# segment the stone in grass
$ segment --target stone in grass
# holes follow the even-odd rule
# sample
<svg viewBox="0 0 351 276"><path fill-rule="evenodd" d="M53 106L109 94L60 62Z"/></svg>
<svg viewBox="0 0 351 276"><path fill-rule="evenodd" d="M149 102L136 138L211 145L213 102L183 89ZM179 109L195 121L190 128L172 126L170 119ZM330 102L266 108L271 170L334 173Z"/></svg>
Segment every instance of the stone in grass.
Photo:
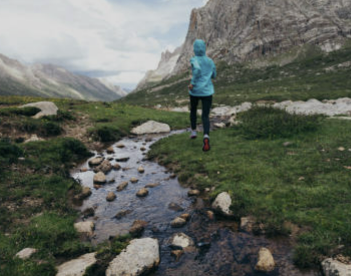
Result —
<svg viewBox="0 0 351 276"><path fill-rule="evenodd" d="M141 135L145 134L162 133L167 133L171 131L170 126L166 124L150 120L150 121L147 122L139 126L132 129L131 132L132 134Z"/></svg>
<svg viewBox="0 0 351 276"><path fill-rule="evenodd" d="M175 233L171 238L169 242L171 247L176 248L186 248L194 245L194 242L190 237L183 233Z"/></svg>
<svg viewBox="0 0 351 276"><path fill-rule="evenodd" d="M148 189L144 188L141 189L135 194L139 197L146 197L147 196L149 192Z"/></svg>
<svg viewBox="0 0 351 276"><path fill-rule="evenodd" d="M263 272L269 272L274 270L275 266L275 262L273 257L272 254L269 249L265 248L261 248L259 252L258 262L257 263L255 267L255 270Z"/></svg>
<svg viewBox="0 0 351 276"><path fill-rule="evenodd" d="M135 220L132 226L129 231L130 234L134 236L140 236L144 230L148 223L146 221L140 220Z"/></svg>
<svg viewBox="0 0 351 276"><path fill-rule="evenodd" d="M94 183L98 184L102 184L106 183L106 177L104 173L102 172L97 172L99 173L95 174L93 179Z"/></svg>
<svg viewBox="0 0 351 276"><path fill-rule="evenodd" d="M31 248L26 248L18 252L15 256L23 260L28 259L35 253L37 252L37 249Z"/></svg>
<svg viewBox="0 0 351 276"><path fill-rule="evenodd" d="M174 219L171 223L171 227L175 228L179 228L184 226L187 222L186 220L180 217L178 217Z"/></svg>
<svg viewBox="0 0 351 276"><path fill-rule="evenodd" d="M77 259L72 260L64 263L57 267L58 272L57 272L56 276L83 276L85 273L87 268L95 264L97 261L95 257L95 253L90 253L82 256Z"/></svg>
<svg viewBox="0 0 351 276"><path fill-rule="evenodd" d="M105 157L96 157L94 158L90 160L89 160L88 164L91 166L97 166L101 164L103 162L104 158Z"/></svg>
<svg viewBox="0 0 351 276"><path fill-rule="evenodd" d="M85 221L83 222L79 222L74 224L74 227L78 233L84 233L89 235L92 236L93 234L94 226L95 228L94 222L90 221Z"/></svg>
<svg viewBox="0 0 351 276"><path fill-rule="evenodd" d="M322 263L322 268L325 276L343 276L343 275L347 276L351 275L351 264L345 264L337 260L331 259L333 258L327 258L329 259L325 259Z"/></svg>
<svg viewBox="0 0 351 276"><path fill-rule="evenodd" d="M32 118L38 119L43 117L46 116L57 115L58 108L55 104L55 103L47 101L40 101L42 102L37 102L26 104L21 106L21 108L28 107L35 107L41 110L41 111L34 115Z"/></svg>
<svg viewBox="0 0 351 276"><path fill-rule="evenodd" d="M222 192L217 196L215 200L212 204L212 208L216 211L222 214L222 215L231 216L233 215L231 210L230 209L232 202L230 195L226 192Z"/></svg>
<svg viewBox="0 0 351 276"><path fill-rule="evenodd" d="M111 192L109 192L106 198L107 201L111 202L115 200L116 198L116 197L115 193Z"/></svg>
<svg viewBox="0 0 351 276"><path fill-rule="evenodd" d="M188 196L198 196L200 193L200 191L196 189L193 189L188 191Z"/></svg>
<svg viewBox="0 0 351 276"><path fill-rule="evenodd" d="M131 184L132 183L137 183L139 180L137 178L133 177L130 179Z"/></svg>
<svg viewBox="0 0 351 276"><path fill-rule="evenodd" d="M116 188L118 192L122 191L123 190L127 187L128 183L126 180L125 182L123 182L116 187L118 188Z"/></svg>
<svg viewBox="0 0 351 276"><path fill-rule="evenodd" d="M149 238L145 238L139 239L132 240L125 250L122 251L109 265L106 271L106 276L133 276L146 275L150 271L154 269L160 263L159 244L157 239Z"/></svg>
<svg viewBox="0 0 351 276"><path fill-rule="evenodd" d="M145 171L145 170L141 165L138 169L139 174L140 173L144 173Z"/></svg>

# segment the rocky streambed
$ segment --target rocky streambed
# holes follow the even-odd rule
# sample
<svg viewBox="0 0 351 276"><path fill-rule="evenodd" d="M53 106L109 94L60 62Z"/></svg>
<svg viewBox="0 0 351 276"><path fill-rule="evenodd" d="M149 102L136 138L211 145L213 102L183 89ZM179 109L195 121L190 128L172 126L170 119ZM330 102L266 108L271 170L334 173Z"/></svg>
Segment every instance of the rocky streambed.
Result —
<svg viewBox="0 0 351 276"><path fill-rule="evenodd" d="M129 233L138 234L143 238L152 238L158 242L159 248L159 258L154 261L149 261L154 268L148 275L161 276L192 276L261 275L265 269L265 275L322 275L317 271L301 271L293 265L292 256L292 247L287 239L268 239L263 235L254 235L250 229L242 227L235 221L218 216L212 212L211 203L205 200L207 193L199 195L197 191L192 191L180 185L176 176L163 167L145 158L147 152L152 144L168 135L147 135L123 139L101 153L95 153L95 157L88 160L72 172L72 176L85 188L82 196L86 198L80 207L83 215L77 226L83 232L89 232L93 244L98 244L113 236ZM118 260L114 263L134 263L133 254L124 254L122 260ZM142 253L144 246L139 244L135 258L142 258L137 255ZM264 260L268 262L261 267L259 263ZM103 171L98 177L96 171ZM131 246L135 247L138 242L134 242ZM110 267L119 267L112 263ZM109 269L106 275L112 275ZM136 272L128 275L140 275ZM92 159L97 163L92 165ZM131 252L137 249L129 248ZM151 252L145 252L149 257Z"/></svg>

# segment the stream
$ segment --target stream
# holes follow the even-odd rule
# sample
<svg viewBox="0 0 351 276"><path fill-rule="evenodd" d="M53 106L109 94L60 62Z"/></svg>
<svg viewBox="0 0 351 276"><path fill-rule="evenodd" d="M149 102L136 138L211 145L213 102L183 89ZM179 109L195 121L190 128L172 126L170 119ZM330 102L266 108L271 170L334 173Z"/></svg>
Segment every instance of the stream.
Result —
<svg viewBox="0 0 351 276"><path fill-rule="evenodd" d="M84 186L92 188L92 195L79 207L81 211L91 207L95 209L95 217L87 219L95 221L95 229L92 244L98 244L106 240L111 236L127 234L135 220L143 220L148 222L142 237L150 237L159 239L161 261L157 269L149 274L153 276L216 276L285 275L318 276L323 274L317 271L301 271L293 265L292 256L292 247L287 238L269 239L262 235L257 236L251 233L240 231L237 221L218 219L210 220L206 212L211 209L209 202L198 197L188 197L188 188L181 186L178 181L166 168L144 158L152 144L165 137L183 132L177 131L166 135L148 135L122 139L113 145L114 153L110 154L105 151L99 153L95 152L95 156L103 156L111 161L112 165L116 163L122 165L120 170L113 170L107 174L107 182L115 180L113 183L107 183L98 189L94 188L93 178L95 174L88 164L88 160L73 171L72 176ZM169 246L169 240L172 234L183 232L194 240L196 246L184 251L183 255L177 260L171 254L172 250ZM254 270L258 257L258 252L261 247L269 248L273 254L276 264L275 270L269 273L258 272ZM189 221L183 228L172 228L169 223L184 212L192 215ZM141 198L136 196L136 191L151 183L160 183L158 187L150 188L148 196ZM121 192L116 192L116 186L125 181L129 181L128 186ZM111 191L115 193L117 197L114 201L108 202L105 197ZM124 217L118 219L114 216L121 211L129 211ZM129 180L134 176L140 180L133 185ZM178 210L168 208L171 203L177 206ZM145 169L144 173L137 172L140 165ZM123 149L116 146L123 144Z"/></svg>

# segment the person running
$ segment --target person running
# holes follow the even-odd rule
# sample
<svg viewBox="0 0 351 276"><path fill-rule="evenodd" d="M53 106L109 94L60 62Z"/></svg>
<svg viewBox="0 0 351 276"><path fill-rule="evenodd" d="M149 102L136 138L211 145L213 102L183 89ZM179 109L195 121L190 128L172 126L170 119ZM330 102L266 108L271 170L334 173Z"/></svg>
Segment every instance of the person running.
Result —
<svg viewBox="0 0 351 276"><path fill-rule="evenodd" d="M203 40L197 39L194 43L194 52L195 56L190 59L191 66L192 70L192 77L191 82L189 86L190 102L191 109L190 113L191 129L192 127L190 138L194 140L197 136L196 128L197 114L197 107L200 99L202 103L202 118L204 134L203 143L203 151L210 151L210 139L209 135L210 125L209 115L212 103L212 96L214 93L214 87L212 81L212 79L216 78L216 68L214 63L212 59L206 56L206 45Z"/></svg>

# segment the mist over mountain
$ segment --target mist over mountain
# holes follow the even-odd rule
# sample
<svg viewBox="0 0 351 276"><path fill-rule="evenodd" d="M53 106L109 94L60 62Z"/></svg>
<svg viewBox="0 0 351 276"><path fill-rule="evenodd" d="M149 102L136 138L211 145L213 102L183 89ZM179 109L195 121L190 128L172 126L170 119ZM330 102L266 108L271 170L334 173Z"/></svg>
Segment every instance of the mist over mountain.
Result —
<svg viewBox="0 0 351 276"><path fill-rule="evenodd" d="M92 78L86 76L78 75L68 71L63 68L50 64L36 64L28 66L22 64L18 61L0 54L0 95L21 95L47 97L69 98L93 101L112 101L120 98L126 95L125 91L119 87L109 83L104 82L98 79Z"/></svg>
<svg viewBox="0 0 351 276"><path fill-rule="evenodd" d="M174 61L170 62L174 68L171 74L166 75L163 79L167 78L172 75L176 75L189 69L189 60L193 55L193 43L195 39L204 39L208 47L207 54L217 62L223 61L230 65L238 63L255 63L263 58L277 56L292 50L298 52L303 46L308 45L316 46L325 52L329 52L340 49L351 36L351 0L263 0L259 1L253 0L210 0L204 7L192 10L188 32L183 45L177 53L178 58L174 66ZM143 79L143 84L148 83L153 84L155 80L153 76L148 75ZM284 61L286 63L291 62L298 55L294 55Z"/></svg>

